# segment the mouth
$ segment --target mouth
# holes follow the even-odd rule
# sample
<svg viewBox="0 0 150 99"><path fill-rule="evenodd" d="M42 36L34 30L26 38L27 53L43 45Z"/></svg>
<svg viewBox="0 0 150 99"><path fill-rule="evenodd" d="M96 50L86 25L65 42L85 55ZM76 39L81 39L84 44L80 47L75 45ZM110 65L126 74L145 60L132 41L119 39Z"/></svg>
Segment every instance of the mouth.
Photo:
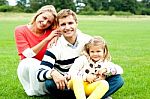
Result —
<svg viewBox="0 0 150 99"><path fill-rule="evenodd" d="M45 24L44 26L41 22L40 27L45 27Z"/></svg>
<svg viewBox="0 0 150 99"><path fill-rule="evenodd" d="M70 34L74 31L72 30L65 30L64 33L66 34Z"/></svg>

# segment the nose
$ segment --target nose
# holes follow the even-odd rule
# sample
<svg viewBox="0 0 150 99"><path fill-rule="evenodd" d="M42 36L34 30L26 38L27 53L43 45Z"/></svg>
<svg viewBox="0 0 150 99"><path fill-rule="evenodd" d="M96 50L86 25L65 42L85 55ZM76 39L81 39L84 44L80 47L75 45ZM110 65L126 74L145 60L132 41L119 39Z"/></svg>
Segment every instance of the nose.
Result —
<svg viewBox="0 0 150 99"><path fill-rule="evenodd" d="M44 20L43 23L43 25L46 25L47 24L47 20Z"/></svg>
<svg viewBox="0 0 150 99"><path fill-rule="evenodd" d="M93 55L97 55L96 51L95 53L94 51Z"/></svg>
<svg viewBox="0 0 150 99"><path fill-rule="evenodd" d="M65 27L65 29L70 29L70 25L68 24L66 24Z"/></svg>

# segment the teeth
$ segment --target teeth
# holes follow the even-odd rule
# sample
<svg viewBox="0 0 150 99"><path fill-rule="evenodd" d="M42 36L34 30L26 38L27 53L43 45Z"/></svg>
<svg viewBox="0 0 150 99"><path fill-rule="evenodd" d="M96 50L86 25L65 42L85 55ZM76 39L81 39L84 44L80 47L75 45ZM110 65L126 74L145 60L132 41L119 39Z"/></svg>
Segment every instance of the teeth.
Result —
<svg viewBox="0 0 150 99"><path fill-rule="evenodd" d="M63 31L66 32L72 32L72 30L68 30L70 31Z"/></svg>

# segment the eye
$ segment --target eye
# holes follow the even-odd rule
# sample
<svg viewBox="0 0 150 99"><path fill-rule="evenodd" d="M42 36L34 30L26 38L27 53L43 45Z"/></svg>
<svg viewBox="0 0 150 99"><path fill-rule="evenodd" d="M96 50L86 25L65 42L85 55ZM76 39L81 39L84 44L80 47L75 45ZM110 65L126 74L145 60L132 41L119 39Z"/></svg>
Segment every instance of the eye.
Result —
<svg viewBox="0 0 150 99"><path fill-rule="evenodd" d="M74 23L72 22L67 23L70 25L71 25Z"/></svg>
<svg viewBox="0 0 150 99"><path fill-rule="evenodd" d="M99 51L101 50L97 51L98 53L102 51Z"/></svg>
<svg viewBox="0 0 150 99"><path fill-rule="evenodd" d="M43 19L46 20L48 18L44 16L43 15Z"/></svg>
<svg viewBox="0 0 150 99"><path fill-rule="evenodd" d="M67 24L63 23L61 24L59 25L61 26L65 26Z"/></svg>
<svg viewBox="0 0 150 99"><path fill-rule="evenodd" d="M94 51L89 51L92 53L94 53Z"/></svg>

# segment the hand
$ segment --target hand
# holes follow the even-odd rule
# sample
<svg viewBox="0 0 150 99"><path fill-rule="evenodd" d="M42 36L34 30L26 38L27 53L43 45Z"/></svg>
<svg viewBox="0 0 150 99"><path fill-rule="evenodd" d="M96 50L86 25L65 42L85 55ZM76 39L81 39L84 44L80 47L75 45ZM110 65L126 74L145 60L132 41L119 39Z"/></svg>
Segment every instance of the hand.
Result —
<svg viewBox="0 0 150 99"><path fill-rule="evenodd" d="M94 81L105 80L106 78L106 76L104 75L97 75L97 79Z"/></svg>
<svg viewBox="0 0 150 99"><path fill-rule="evenodd" d="M62 75L56 70L52 71L51 75L57 87L57 89L64 90L66 88L64 87L68 85L67 82L66 78Z"/></svg>
<svg viewBox="0 0 150 99"><path fill-rule="evenodd" d="M48 48L52 46L51 45L55 44L55 46L58 39L61 35L61 33L59 29L60 28L57 29L52 31L50 34L46 39L46 40L50 41L48 45Z"/></svg>
<svg viewBox="0 0 150 99"><path fill-rule="evenodd" d="M67 75L69 74L65 75L66 80L69 81L71 79L71 75Z"/></svg>
<svg viewBox="0 0 150 99"><path fill-rule="evenodd" d="M59 37L57 36L55 37L48 43L47 48L51 48L54 43L56 46L57 42L57 41Z"/></svg>
<svg viewBox="0 0 150 99"><path fill-rule="evenodd" d="M105 68L101 68L96 71L96 75L98 75L103 76L107 71L107 69Z"/></svg>
<svg viewBox="0 0 150 99"><path fill-rule="evenodd" d="M97 75L91 74L87 74L86 78L86 82L87 81L90 83L94 82L97 77L95 76Z"/></svg>
<svg viewBox="0 0 150 99"><path fill-rule="evenodd" d="M58 29L60 28L53 30L47 37L47 38L45 39L50 40L55 37L58 36L58 38L61 34L60 30Z"/></svg>

